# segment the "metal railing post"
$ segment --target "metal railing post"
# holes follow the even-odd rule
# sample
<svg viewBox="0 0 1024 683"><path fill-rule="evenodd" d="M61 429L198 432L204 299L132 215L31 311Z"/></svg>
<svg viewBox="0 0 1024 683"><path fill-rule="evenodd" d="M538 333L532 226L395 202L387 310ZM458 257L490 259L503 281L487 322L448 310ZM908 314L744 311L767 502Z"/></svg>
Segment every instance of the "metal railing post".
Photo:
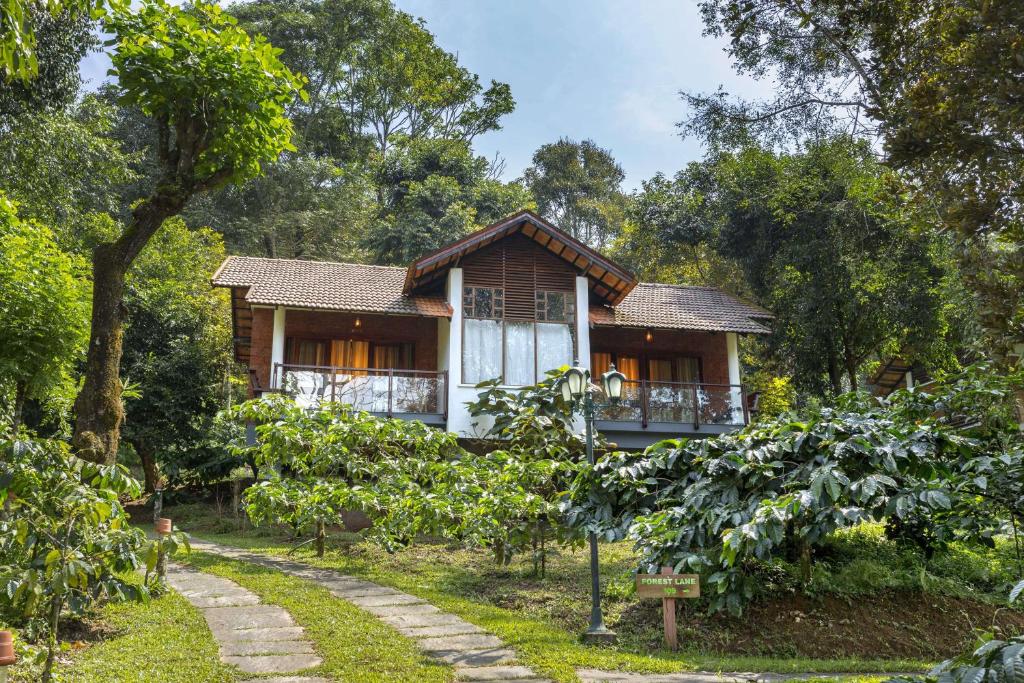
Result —
<svg viewBox="0 0 1024 683"><path fill-rule="evenodd" d="M393 368L388 368L388 392L387 415L389 418L393 416Z"/></svg>
<svg viewBox="0 0 1024 683"><path fill-rule="evenodd" d="M700 408L698 400L699 399L698 390L698 384L695 383L691 385L693 408L693 426L695 430L699 429L700 423Z"/></svg>
<svg viewBox="0 0 1024 683"><path fill-rule="evenodd" d="M748 402L745 385L740 385L740 393L743 415L743 424L746 425L750 423L750 418Z"/></svg>
<svg viewBox="0 0 1024 683"><path fill-rule="evenodd" d="M649 392L647 382L646 380L641 380L640 387L641 426L644 430L648 427L649 409Z"/></svg>
<svg viewBox="0 0 1024 683"><path fill-rule="evenodd" d="M449 380L449 372L446 370L440 375L443 379L443 400L442 413L444 421L447 422L448 418L448 402Z"/></svg>

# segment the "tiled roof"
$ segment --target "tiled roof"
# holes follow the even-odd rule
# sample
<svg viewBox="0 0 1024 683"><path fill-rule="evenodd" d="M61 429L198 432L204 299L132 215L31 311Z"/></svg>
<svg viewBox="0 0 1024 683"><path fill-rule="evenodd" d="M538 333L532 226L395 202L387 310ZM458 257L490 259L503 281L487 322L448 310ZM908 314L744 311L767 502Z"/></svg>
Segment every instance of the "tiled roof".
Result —
<svg viewBox="0 0 1024 683"><path fill-rule="evenodd" d="M768 311L740 300L715 288L647 283L639 283L625 298L622 302L613 308L608 306L590 307L590 318L592 325L603 326L683 329L766 334L769 330L758 322L774 317Z"/></svg>
<svg viewBox="0 0 1024 683"><path fill-rule="evenodd" d="M246 302L257 305L278 305L317 309L442 317L450 317L451 311L442 295L403 295L406 268L340 263L229 256L212 277L214 286L231 287L248 287Z"/></svg>

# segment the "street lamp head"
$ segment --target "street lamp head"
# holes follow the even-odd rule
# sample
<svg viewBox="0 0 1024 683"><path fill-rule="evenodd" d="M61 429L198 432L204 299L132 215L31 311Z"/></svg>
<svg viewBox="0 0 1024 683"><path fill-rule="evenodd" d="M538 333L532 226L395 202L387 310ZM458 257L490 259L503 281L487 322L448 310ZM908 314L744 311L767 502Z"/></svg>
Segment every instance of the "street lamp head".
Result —
<svg viewBox="0 0 1024 683"><path fill-rule="evenodd" d="M625 379L625 375L617 370L614 364L611 364L609 370L601 375L602 384L606 397L613 403L617 403L622 397L622 393Z"/></svg>
<svg viewBox="0 0 1024 683"><path fill-rule="evenodd" d="M564 376L558 380L556 385L557 391L559 391L564 401L568 404L572 404L573 399L568 381Z"/></svg>
<svg viewBox="0 0 1024 683"><path fill-rule="evenodd" d="M564 375L564 380L567 385L569 394L572 399L578 400L583 397L589 377L587 371L581 365L577 359L572 367L567 370ZM565 394L565 389L563 389L563 397Z"/></svg>

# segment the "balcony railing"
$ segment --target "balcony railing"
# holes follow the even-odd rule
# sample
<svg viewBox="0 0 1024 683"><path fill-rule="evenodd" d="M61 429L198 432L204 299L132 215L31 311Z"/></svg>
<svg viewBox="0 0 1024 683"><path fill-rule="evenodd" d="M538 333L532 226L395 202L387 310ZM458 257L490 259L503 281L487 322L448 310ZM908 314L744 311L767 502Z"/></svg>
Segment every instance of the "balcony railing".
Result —
<svg viewBox="0 0 1024 683"><path fill-rule="evenodd" d="M704 425L741 426L749 422L749 414L744 386L740 385L627 380L624 384L622 400L615 405L599 405L596 410L596 419L614 422L639 422L645 429L652 423L693 425L694 429Z"/></svg>
<svg viewBox="0 0 1024 683"><path fill-rule="evenodd" d="M447 420L448 371L435 371L359 368L290 364L274 364L273 389L293 397L300 405L315 406L327 401L335 401L350 405L355 409L388 416L403 415L436 415Z"/></svg>

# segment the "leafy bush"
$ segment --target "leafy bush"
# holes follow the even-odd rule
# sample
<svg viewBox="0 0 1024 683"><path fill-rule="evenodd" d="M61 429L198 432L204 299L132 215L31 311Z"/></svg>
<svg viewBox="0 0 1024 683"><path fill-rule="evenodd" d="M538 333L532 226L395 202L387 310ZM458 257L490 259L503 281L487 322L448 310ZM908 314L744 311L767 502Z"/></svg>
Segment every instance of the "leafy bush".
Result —
<svg viewBox="0 0 1024 683"><path fill-rule="evenodd" d="M255 423L256 446L236 446L236 452L255 463L268 478L245 491L246 510L256 525L276 520L289 525L298 533L315 527L318 552L322 554L326 525L341 524L344 510L360 510L375 522L367 534L385 547L395 547L435 527L436 509L430 497L417 492L431 483L435 465L462 452L454 435L428 427L419 422L379 418L340 404L326 404L315 410L306 410L283 396L272 396L242 404L229 411L232 420Z"/></svg>
<svg viewBox="0 0 1024 683"><path fill-rule="evenodd" d="M609 453L593 470L585 469L574 483L564 508L572 525L602 534L608 540L630 536L636 543L643 565L653 570L667 564L704 574L712 609L739 612L760 586L762 563L785 557L797 563L801 585L812 581L814 555L837 530L889 518L907 519L927 513L940 541L956 536L990 543L1003 528L1008 510L1017 515L1014 478L1021 462L1021 437L1005 408L1019 377L1000 377L983 368L974 368L937 386L935 393L899 392L887 402L856 393L841 397L835 407L812 409L802 415L788 414L747 427L741 432L701 441L671 440L653 445L642 454ZM986 479L1007 488L997 496L988 489Z"/></svg>
<svg viewBox="0 0 1024 683"><path fill-rule="evenodd" d="M119 496L138 496L139 486L121 465L101 466L70 456L66 444L60 441L0 438L0 548L0 609L10 623L23 625L30 640L45 638L48 652L42 679L49 680L52 670L59 626L64 615L79 615L99 600L147 600L152 587L127 578L143 566L154 569L157 542L148 542L143 532L129 526ZM173 545L184 541L176 535Z"/></svg>
<svg viewBox="0 0 1024 683"><path fill-rule="evenodd" d="M891 679L885 683L1019 683L1024 680L1024 635L1015 636L1007 640L997 639L992 632L981 633L974 650L944 661L931 670L926 677L899 677ZM1024 590L1024 582L1019 582L1010 593L1009 602L1013 604Z"/></svg>
<svg viewBox="0 0 1024 683"><path fill-rule="evenodd" d="M577 536L561 522L559 503L563 492L576 475L583 453L583 442L572 429L549 380L514 393L486 385L478 402L470 406L474 416L490 415L494 424L490 435L500 439L501 448L479 456L461 448L455 435L428 427L419 422L380 418L334 403L307 411L285 397L275 396L242 404L229 412L233 421L255 423L256 446L236 445L236 452L259 466L267 478L245 492L246 510L255 524L280 522L291 526L296 535L313 530L318 552L323 553L327 525L340 524L345 510L360 510L374 522L364 535L389 551L425 533L477 547L492 548L499 563L506 564L513 554L534 546L537 569L543 573L545 541L550 538L571 543Z"/></svg>
<svg viewBox="0 0 1024 683"><path fill-rule="evenodd" d="M555 389L555 382L562 372L555 369L539 384L512 391L501 389L492 381L477 386L483 389L476 402L467 405L474 418L489 417L493 424L485 436L498 440L502 447L483 456L472 456L462 459L452 471L448 488L459 488L461 482L474 482L480 504L466 506L455 534L475 545L494 548L497 562L506 564L513 553L533 546L535 570L544 573L546 540L550 534L558 541L572 543L581 537L563 523L560 504L563 493L577 473L585 455L585 441L573 428L570 411Z"/></svg>

